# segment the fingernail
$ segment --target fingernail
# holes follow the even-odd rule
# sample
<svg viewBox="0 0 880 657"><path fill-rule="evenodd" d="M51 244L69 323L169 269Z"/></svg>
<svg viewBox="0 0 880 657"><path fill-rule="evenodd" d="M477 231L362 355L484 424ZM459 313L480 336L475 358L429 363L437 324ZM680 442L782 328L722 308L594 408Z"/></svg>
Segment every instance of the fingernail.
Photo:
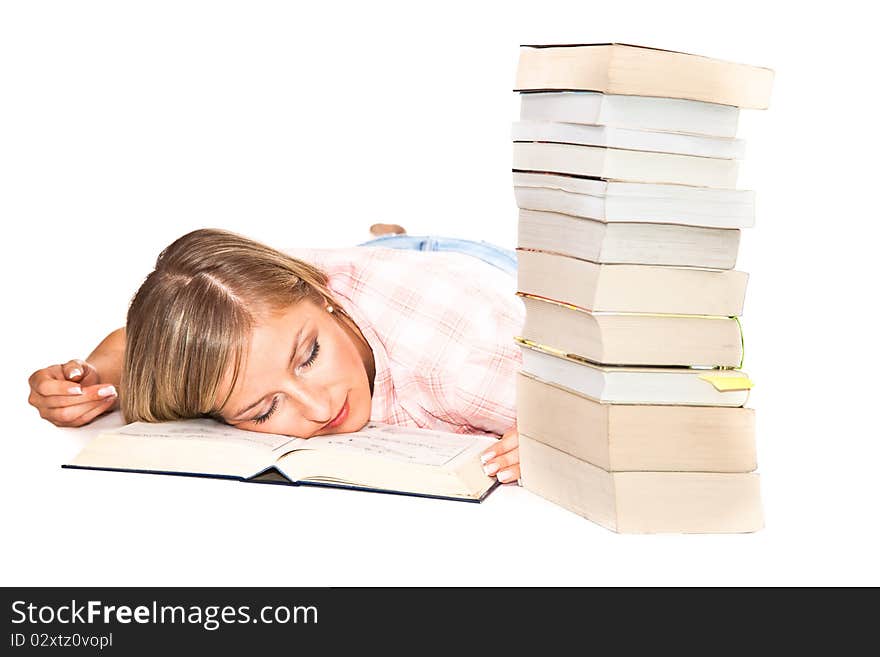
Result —
<svg viewBox="0 0 880 657"><path fill-rule="evenodd" d="M70 388L67 390L68 394L79 395L83 394L82 390L80 386L74 386Z"/></svg>
<svg viewBox="0 0 880 657"><path fill-rule="evenodd" d="M495 453L493 452L489 452L482 454L480 457L481 463L485 464L487 462L495 457Z"/></svg>
<svg viewBox="0 0 880 657"><path fill-rule="evenodd" d="M72 369L69 374L69 378L77 377L82 375L82 371L79 369Z"/></svg>
<svg viewBox="0 0 880 657"><path fill-rule="evenodd" d="M99 389L97 393L99 397L107 397L112 395L116 395L116 391L115 387L111 385L112 386L107 386Z"/></svg>
<svg viewBox="0 0 880 657"><path fill-rule="evenodd" d="M498 464L491 464L483 466L483 470L485 474L490 476L494 474L498 470L499 466Z"/></svg>
<svg viewBox="0 0 880 657"><path fill-rule="evenodd" d="M502 482L507 482L513 478L513 474L510 470L505 470L498 473L497 476L498 480Z"/></svg>

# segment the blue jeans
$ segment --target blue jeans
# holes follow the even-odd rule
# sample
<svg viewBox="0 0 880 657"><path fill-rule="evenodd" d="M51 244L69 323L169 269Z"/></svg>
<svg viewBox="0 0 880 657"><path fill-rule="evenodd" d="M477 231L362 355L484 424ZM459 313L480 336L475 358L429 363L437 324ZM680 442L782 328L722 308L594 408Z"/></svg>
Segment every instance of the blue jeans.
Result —
<svg viewBox="0 0 880 657"><path fill-rule="evenodd" d="M512 276L516 276L517 262L515 251L503 248L484 241L480 242L456 238L433 236L413 236L405 235L386 235L358 245L391 248L407 250L459 252L476 257L504 271Z"/></svg>

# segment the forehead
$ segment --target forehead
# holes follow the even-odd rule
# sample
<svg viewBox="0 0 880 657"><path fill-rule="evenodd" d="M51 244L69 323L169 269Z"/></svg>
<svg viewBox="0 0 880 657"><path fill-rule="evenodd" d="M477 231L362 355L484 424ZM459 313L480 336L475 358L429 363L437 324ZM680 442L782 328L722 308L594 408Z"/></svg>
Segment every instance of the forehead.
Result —
<svg viewBox="0 0 880 657"><path fill-rule="evenodd" d="M301 328L307 328L322 318L317 305L311 301L305 300L272 312L265 312L255 318L255 322L248 338L248 343L245 355L250 362L257 357L264 355L268 347L275 347L277 340L283 338L289 343Z"/></svg>

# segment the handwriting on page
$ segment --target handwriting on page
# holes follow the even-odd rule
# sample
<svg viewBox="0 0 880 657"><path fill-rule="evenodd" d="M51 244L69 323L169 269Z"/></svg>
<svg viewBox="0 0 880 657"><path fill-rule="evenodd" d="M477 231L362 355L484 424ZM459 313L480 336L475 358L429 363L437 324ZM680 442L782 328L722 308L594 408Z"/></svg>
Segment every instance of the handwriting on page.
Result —
<svg viewBox="0 0 880 657"><path fill-rule="evenodd" d="M393 426L370 423L362 430L354 433L338 434L311 438L304 446L310 448L342 450L369 454L383 458L430 466L443 466L473 445L473 441L461 435L429 430L407 429Z"/></svg>

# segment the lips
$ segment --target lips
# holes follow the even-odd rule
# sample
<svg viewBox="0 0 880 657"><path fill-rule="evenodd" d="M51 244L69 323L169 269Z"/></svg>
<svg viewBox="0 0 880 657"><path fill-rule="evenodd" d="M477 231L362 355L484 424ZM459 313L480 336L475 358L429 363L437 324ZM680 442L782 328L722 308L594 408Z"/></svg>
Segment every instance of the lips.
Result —
<svg viewBox="0 0 880 657"><path fill-rule="evenodd" d="M347 397L341 409L335 418L328 423L324 428L334 428L339 426L344 423L348 416L349 412L349 406Z"/></svg>

